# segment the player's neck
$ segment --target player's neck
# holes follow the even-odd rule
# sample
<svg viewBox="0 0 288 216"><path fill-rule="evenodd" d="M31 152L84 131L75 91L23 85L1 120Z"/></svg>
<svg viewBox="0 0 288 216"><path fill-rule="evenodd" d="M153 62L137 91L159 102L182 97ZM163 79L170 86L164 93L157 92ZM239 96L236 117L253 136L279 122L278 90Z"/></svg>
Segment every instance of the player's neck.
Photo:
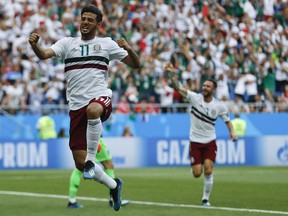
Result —
<svg viewBox="0 0 288 216"><path fill-rule="evenodd" d="M212 101L213 99L213 97L211 96L207 96L209 97L204 97L204 101L208 103Z"/></svg>
<svg viewBox="0 0 288 216"><path fill-rule="evenodd" d="M81 36L81 40L83 41L87 41L92 40L96 37L94 36L89 37L83 36Z"/></svg>
<svg viewBox="0 0 288 216"><path fill-rule="evenodd" d="M85 34L83 35L82 33L81 38L81 40L86 41L93 40L96 36L96 34L95 33L91 33L89 34Z"/></svg>

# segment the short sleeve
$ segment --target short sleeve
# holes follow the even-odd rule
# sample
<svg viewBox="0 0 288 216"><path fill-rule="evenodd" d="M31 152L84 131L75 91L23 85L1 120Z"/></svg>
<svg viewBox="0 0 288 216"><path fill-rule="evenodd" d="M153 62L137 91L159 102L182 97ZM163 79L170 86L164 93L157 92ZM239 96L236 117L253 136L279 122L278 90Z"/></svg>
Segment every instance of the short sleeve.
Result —
<svg viewBox="0 0 288 216"><path fill-rule="evenodd" d="M67 49L69 42L69 38L63 38L59 40L56 43L51 46L51 50L52 48L56 54L57 57L64 59L66 54Z"/></svg>
<svg viewBox="0 0 288 216"><path fill-rule="evenodd" d="M229 111L226 105L222 103L221 104L221 110L219 114L219 115L224 122L226 122L230 121Z"/></svg>
<svg viewBox="0 0 288 216"><path fill-rule="evenodd" d="M197 93L187 90L187 101L188 99L189 103L194 104L196 100L199 95Z"/></svg>
<svg viewBox="0 0 288 216"><path fill-rule="evenodd" d="M128 54L128 52L122 48L118 46L118 44L110 38L108 39L110 44L109 55L109 59L112 60L120 60L120 61L125 58Z"/></svg>

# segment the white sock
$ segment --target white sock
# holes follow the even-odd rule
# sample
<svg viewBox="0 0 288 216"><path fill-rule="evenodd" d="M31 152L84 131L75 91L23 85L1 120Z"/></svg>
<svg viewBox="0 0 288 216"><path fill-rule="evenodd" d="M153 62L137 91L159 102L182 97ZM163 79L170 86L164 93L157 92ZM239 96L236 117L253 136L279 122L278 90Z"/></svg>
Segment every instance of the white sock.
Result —
<svg viewBox="0 0 288 216"><path fill-rule="evenodd" d="M99 141L101 136L102 130L102 124L100 118L96 119L90 120L88 120L87 127L86 137L87 141L87 155L85 161L91 160L90 161L94 162L95 160L96 155Z"/></svg>
<svg viewBox="0 0 288 216"><path fill-rule="evenodd" d="M210 194L212 190L213 184L213 179L214 181L213 174L210 175L205 175L204 178L204 188L202 200L205 200L203 199L209 200Z"/></svg>
<svg viewBox="0 0 288 216"><path fill-rule="evenodd" d="M76 201L77 203L76 198L69 198L69 202L72 203L76 203Z"/></svg>
<svg viewBox="0 0 288 216"><path fill-rule="evenodd" d="M112 189L116 188L117 184L115 180L106 174L102 168L97 164L95 164L95 172L96 176L95 176L94 180L101 183L105 185L110 189Z"/></svg>

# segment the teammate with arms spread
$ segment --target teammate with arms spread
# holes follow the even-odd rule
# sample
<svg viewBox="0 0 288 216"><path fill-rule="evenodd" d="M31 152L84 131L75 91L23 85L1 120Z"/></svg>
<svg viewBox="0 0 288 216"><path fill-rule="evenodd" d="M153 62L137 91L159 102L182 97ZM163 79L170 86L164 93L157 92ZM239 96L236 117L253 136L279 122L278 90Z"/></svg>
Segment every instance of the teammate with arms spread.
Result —
<svg viewBox="0 0 288 216"><path fill-rule="evenodd" d="M70 136L69 145L72 152L76 168L83 172L84 179L93 179L107 186L109 189L114 202L114 210L119 211L121 204L121 198L122 180L118 178L113 179L107 175L99 165L94 163L96 153L102 130L102 123L110 116L112 109L111 99L112 91L107 88L108 72L109 60L119 60L134 68L139 68L140 64L138 56L123 38L115 42L110 38L106 37L102 38L96 36L97 29L100 28L103 16L101 11L93 5L89 5L82 9L80 27L81 37L66 37L58 41L49 48L44 48L39 45L39 35L36 33L32 33L29 38L29 42L33 50L38 57L43 60L56 56L62 58L65 64L65 77L67 81L67 88L66 92L70 110L69 114L70 118Z"/></svg>
<svg viewBox="0 0 288 216"><path fill-rule="evenodd" d="M220 101L213 97L214 94L217 87L216 81L211 79L206 80L203 84L202 90L202 94L198 94L179 86L178 81L174 73L174 69L172 64L170 61L165 68L167 75L171 78L174 89L185 99L191 103L190 134L190 156L192 169L194 177L196 178L200 177L203 171L201 166L204 165L204 187L202 201L202 206L210 206L209 199L213 184L213 168L215 161L217 152L216 139L215 124L218 117L220 116L225 123L230 133L230 136L233 141L237 141L237 136L235 135L234 130L229 117L228 108Z"/></svg>

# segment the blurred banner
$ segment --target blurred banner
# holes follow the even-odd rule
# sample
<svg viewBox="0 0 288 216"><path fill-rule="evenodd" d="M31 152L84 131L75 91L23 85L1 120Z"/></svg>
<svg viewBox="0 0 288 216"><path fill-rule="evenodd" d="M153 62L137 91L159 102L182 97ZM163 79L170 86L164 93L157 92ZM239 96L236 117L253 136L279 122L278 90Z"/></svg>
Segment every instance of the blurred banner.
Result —
<svg viewBox="0 0 288 216"><path fill-rule="evenodd" d="M181 166L190 166L189 153L189 140L185 138L121 138L123 137L116 138L106 137L105 140L112 155L114 163L116 168L162 167ZM68 138L44 141L34 140L21 140L17 141L11 140L0 140L0 170L21 169L70 169L74 168L74 164L71 152L68 145ZM288 136L264 136L262 137L247 137L234 142L226 138L217 138L218 153L216 162L218 166L288 166Z"/></svg>
<svg viewBox="0 0 288 216"><path fill-rule="evenodd" d="M131 129L132 134L136 137L149 138L161 137L165 138L184 137L188 136L190 127L190 113L171 114L139 114L133 115L113 114L108 120L104 122L102 135L105 137L120 137L127 126ZM245 120L247 124L246 136L251 137L273 135L287 135L288 127L287 121L288 117L288 113L279 113L275 114L271 113L253 113L249 114L241 114L241 118ZM41 115L28 115L4 116L0 116L0 139L8 140L37 139L38 137L38 132L36 128L37 121ZM55 122L57 132L63 130L64 136L69 137L69 128L70 122L68 114L61 113L51 115ZM228 132L225 124L222 120L218 118L215 126L216 128L217 136L222 137L227 136Z"/></svg>

